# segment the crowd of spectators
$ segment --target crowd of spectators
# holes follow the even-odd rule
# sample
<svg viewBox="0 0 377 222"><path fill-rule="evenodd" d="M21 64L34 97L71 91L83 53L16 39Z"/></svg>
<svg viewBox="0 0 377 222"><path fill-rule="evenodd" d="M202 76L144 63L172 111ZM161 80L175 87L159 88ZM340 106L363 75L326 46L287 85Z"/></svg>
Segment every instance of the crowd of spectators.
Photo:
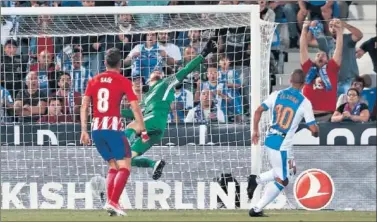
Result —
<svg viewBox="0 0 377 222"><path fill-rule="evenodd" d="M3 36L16 36L18 27L17 18L0 17L2 37L1 42L1 82L0 123L19 122L39 123L78 122L81 97L85 91L88 80L105 69L103 61L105 50L114 47L120 49L123 54L123 75L131 79L134 85L134 90L140 99L148 88L147 83L151 72L162 72L166 75L171 75L186 65L200 52L210 35L219 35L219 52L208 59L189 75L183 82L174 89L176 99L172 106L168 121L176 123L192 122L199 123L209 123L246 122L249 116L250 66L250 33L248 27L241 27L217 30L196 30L177 32L166 32L139 34L100 35L94 36L50 37L42 35L29 38L3 38ZM275 34L287 48L300 48L302 70L309 74L303 92L311 101L316 114L319 120L339 122L347 120L363 122L376 117L376 89L364 89L370 85L369 75L359 76L356 60L366 53L371 55L376 73L377 55L376 38L369 39L357 50L356 43L364 36L359 30L344 21L332 18L347 18L350 1L301 1L295 2L281 1L136 1L1 1L1 7L20 7L111 6L199 4L261 4L260 19L287 25L280 26ZM117 19L122 24L137 22L149 24L150 20L154 22L160 18L144 16L139 18L129 15L120 15ZM37 19L41 26L46 27L53 22L53 18L44 16ZM308 47L316 47L321 49L313 61L309 58ZM274 69L274 57L271 57L270 72ZM351 34L343 34L345 28ZM312 22L305 21L308 17Z"/></svg>

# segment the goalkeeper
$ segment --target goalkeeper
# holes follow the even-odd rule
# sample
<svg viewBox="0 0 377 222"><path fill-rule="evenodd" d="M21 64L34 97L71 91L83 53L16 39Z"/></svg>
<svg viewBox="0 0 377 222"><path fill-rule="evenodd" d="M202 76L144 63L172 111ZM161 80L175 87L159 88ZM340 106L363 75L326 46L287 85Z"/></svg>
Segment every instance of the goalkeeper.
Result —
<svg viewBox="0 0 377 222"><path fill-rule="evenodd" d="M143 95L143 98L141 102L146 130L140 129L138 124L134 121L130 123L125 131L126 136L131 144L132 156L132 160L131 165L136 167L153 168L153 174L152 178L156 180L160 178L165 164L164 160L155 161L143 156L142 155L150 149L154 144L159 143L163 136L167 125L168 115L171 109L171 103L175 100L174 93L174 87L185 79L185 77L201 64L206 56L211 53L216 53L218 47L217 42L217 38L211 38L203 49L201 53L183 68L174 75L164 78L162 73L158 71L153 71L150 76L149 87L149 91ZM121 112L123 117L130 118L134 118L131 110L126 109ZM147 133L150 139L144 143L142 141L142 137ZM143 132L140 138L136 136Z"/></svg>

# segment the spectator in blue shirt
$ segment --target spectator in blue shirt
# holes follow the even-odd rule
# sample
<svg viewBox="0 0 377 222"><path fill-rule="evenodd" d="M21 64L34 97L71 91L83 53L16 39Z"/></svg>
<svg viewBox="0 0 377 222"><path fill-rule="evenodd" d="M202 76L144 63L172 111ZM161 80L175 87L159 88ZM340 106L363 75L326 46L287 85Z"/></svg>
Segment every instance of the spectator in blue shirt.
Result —
<svg viewBox="0 0 377 222"><path fill-rule="evenodd" d="M193 96L192 92L188 91L189 90L184 89L182 84L179 84L175 89L175 94L174 92L175 100L171 106L171 112L169 116L169 118L172 122L179 123L183 123L186 115L189 110L193 107Z"/></svg>
<svg viewBox="0 0 377 222"><path fill-rule="evenodd" d="M76 48L77 49L74 49L72 54L71 57L71 64L69 64L64 67L64 71L70 74L73 83L73 87L74 91L84 94L88 81L93 77L93 73L87 68L82 65L83 60L83 56L81 50Z"/></svg>
<svg viewBox="0 0 377 222"><path fill-rule="evenodd" d="M219 65L219 74L220 82L224 82L226 85L229 97L232 98L230 102L227 107L227 111L229 116L234 116L235 121L237 122L241 122L242 120L242 102L240 90L241 90L241 82L239 74L235 69L231 69L230 66L231 63L228 57L224 56L220 58Z"/></svg>

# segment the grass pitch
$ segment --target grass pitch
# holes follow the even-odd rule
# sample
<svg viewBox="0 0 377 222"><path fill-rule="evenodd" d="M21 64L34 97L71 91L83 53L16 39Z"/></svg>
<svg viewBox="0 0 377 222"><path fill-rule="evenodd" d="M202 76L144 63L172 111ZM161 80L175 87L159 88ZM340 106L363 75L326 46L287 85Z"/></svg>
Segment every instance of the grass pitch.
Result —
<svg viewBox="0 0 377 222"><path fill-rule="evenodd" d="M265 211L265 214L269 217L257 218L249 218L247 210L171 210L167 211L163 210L131 210L127 211L128 215L127 217L109 217L104 210L1 210L1 221L157 221L161 222L166 221L376 221L376 212L341 211L317 211L291 210L269 211Z"/></svg>

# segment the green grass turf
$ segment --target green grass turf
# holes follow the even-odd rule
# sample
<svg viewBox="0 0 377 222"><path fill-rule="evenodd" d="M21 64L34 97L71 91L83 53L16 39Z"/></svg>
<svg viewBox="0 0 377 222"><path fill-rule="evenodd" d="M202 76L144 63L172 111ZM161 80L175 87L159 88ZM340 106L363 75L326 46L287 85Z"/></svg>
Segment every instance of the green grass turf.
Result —
<svg viewBox="0 0 377 222"><path fill-rule="evenodd" d="M111 217L107 216L106 212L102 210L1 210L1 221L156 221L160 222L167 221L376 221L376 212L339 211L315 211L294 210L266 211L265 214L269 217L257 218L249 218L247 210L172 210L168 211L160 210L131 210L127 211L128 215L127 217Z"/></svg>

